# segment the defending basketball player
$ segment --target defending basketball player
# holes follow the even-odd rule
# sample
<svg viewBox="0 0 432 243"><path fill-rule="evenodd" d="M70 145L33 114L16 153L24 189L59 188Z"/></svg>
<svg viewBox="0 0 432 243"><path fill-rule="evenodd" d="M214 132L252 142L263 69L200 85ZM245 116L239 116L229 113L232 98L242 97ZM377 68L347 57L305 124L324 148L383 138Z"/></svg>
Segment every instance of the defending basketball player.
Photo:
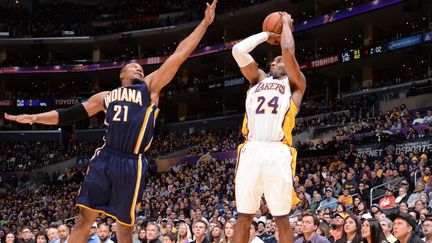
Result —
<svg viewBox="0 0 432 243"><path fill-rule="evenodd" d="M71 122L89 117L102 110L106 112L106 121L108 125L104 146L96 150L95 154L91 160L87 174L82 184L76 201L80 211L75 227L70 236L69 243L82 243L87 242L89 231L99 213L103 213L116 219L118 223L117 232L118 243L132 243L132 227L135 222L135 209L137 201L142 195L145 185L145 180L147 169L147 163L143 154L150 146L153 136L153 132L158 109L159 94L161 89L171 81L181 65L188 57L196 47L204 35L208 26L214 21L217 0L213 0L211 5L207 4L204 19L186 39L181 42L173 54L163 63L159 69L144 77L143 67L136 63L131 63L122 68L120 72L121 87L109 92L101 92L92 96L88 101L70 108L50 111L45 113L29 115L25 114L16 116L5 114L6 119L22 123L61 124Z"/></svg>
<svg viewBox="0 0 432 243"><path fill-rule="evenodd" d="M271 213L275 218L280 234L280 242L286 243L293 242L293 232L289 222L288 214L290 213L292 201L296 197L293 191L293 178L295 171L296 150L292 146L292 137L291 132L295 124L295 118L301 103L306 87L306 80L300 69L295 56L295 45L292 33L292 20L289 14L283 13L283 27L281 36L270 32L264 32L253 35L240 42L233 47L232 53L244 76L250 83L250 88L247 93L246 104L246 112L242 131L247 141L238 147L238 159L236 168L235 187L236 200L239 217L236 227L235 243L247 243L249 238L249 228L253 217L260 205L260 198L264 195ZM262 71L249 53L257 46L266 41L272 45L281 44L282 56L276 57L271 63L269 77Z"/></svg>

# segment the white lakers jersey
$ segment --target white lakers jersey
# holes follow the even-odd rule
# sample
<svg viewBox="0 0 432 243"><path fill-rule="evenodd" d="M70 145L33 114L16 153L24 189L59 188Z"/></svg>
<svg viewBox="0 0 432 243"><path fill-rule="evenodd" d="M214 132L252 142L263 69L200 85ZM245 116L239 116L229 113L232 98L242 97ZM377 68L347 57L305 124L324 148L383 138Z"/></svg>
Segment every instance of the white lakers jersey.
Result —
<svg viewBox="0 0 432 243"><path fill-rule="evenodd" d="M282 142L292 146L292 137L291 132L295 124L295 117L298 111L296 106L291 99L291 91L288 78L280 79L273 79L272 77L268 77L249 89L246 99L246 113L243 124L242 132L248 141Z"/></svg>

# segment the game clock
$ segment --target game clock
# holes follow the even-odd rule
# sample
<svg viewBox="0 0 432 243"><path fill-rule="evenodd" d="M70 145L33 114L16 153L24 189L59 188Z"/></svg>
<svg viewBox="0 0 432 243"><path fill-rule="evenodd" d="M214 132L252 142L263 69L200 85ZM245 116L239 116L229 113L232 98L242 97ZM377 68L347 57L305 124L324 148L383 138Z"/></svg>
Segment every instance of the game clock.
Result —
<svg viewBox="0 0 432 243"><path fill-rule="evenodd" d="M376 46L368 47L364 48L362 52L363 56L369 56L383 53L384 51L384 45L374 45Z"/></svg>
<svg viewBox="0 0 432 243"><path fill-rule="evenodd" d="M366 47L359 49L353 49L346 51L341 54L341 59L343 63L351 61L360 59L364 57L380 54L384 52L385 51L384 46L385 45L375 45L371 47Z"/></svg>

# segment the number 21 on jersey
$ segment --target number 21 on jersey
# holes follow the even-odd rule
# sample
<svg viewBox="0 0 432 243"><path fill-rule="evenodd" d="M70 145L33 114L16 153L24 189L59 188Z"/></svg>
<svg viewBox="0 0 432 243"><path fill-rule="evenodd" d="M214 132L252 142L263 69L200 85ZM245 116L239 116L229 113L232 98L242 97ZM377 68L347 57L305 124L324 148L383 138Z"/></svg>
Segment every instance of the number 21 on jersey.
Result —
<svg viewBox="0 0 432 243"><path fill-rule="evenodd" d="M125 106L115 105L113 108L116 113L115 114L113 118L113 121L120 121L127 122L128 114L128 106L124 105ZM120 116L120 115L123 109L123 120Z"/></svg>

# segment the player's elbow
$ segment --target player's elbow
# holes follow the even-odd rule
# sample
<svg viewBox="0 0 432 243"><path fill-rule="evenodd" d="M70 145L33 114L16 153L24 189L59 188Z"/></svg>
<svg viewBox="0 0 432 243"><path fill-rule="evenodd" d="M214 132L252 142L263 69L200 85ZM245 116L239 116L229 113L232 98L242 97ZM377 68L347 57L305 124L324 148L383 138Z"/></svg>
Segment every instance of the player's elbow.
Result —
<svg viewBox="0 0 432 243"><path fill-rule="evenodd" d="M232 51L232 55L236 60L236 56L237 57L241 54L242 50L241 52L241 47L237 44L233 46Z"/></svg>
<svg viewBox="0 0 432 243"><path fill-rule="evenodd" d="M244 67L253 62L254 60L251 55L244 51L237 43L232 49L232 54L239 67Z"/></svg>

